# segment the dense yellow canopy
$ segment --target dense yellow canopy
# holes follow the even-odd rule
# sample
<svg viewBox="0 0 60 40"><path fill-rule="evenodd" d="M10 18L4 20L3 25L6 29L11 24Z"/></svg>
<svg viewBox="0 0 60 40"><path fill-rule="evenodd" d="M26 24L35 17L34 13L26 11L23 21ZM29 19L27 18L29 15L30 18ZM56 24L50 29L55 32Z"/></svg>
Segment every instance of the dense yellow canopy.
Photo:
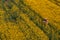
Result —
<svg viewBox="0 0 60 40"><path fill-rule="evenodd" d="M57 1L53 0L11 0L7 1L3 0L0 0L0 40L59 40L60 33L59 35L60 29L60 2L59 4L60 1L58 0ZM48 23L47 24L43 22L46 17L48 21Z"/></svg>

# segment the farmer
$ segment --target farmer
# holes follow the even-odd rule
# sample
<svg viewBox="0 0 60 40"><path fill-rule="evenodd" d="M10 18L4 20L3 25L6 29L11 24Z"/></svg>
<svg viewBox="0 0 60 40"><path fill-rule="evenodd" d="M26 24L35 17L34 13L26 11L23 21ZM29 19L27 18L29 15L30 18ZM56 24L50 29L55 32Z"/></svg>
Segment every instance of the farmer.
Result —
<svg viewBox="0 0 60 40"><path fill-rule="evenodd" d="M48 23L48 22L47 18L44 18L43 20L43 24L45 27Z"/></svg>

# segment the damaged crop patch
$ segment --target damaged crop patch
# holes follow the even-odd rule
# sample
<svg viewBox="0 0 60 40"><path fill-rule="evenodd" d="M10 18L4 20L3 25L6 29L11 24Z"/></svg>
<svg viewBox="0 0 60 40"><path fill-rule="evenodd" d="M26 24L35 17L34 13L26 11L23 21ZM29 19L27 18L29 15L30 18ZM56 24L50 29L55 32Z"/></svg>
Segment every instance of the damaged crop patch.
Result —
<svg viewBox="0 0 60 40"><path fill-rule="evenodd" d="M4 20L7 22L11 22L16 23L19 16L19 12L18 11L10 12L12 11L8 12L4 13L3 17L4 15Z"/></svg>

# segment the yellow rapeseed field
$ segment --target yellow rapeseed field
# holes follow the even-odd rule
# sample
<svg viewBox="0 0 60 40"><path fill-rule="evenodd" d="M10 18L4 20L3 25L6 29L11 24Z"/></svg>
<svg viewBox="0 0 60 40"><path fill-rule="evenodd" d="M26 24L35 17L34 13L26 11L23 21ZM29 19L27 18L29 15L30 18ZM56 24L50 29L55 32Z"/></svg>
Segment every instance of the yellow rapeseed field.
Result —
<svg viewBox="0 0 60 40"><path fill-rule="evenodd" d="M60 0L0 0L0 40L60 40Z"/></svg>

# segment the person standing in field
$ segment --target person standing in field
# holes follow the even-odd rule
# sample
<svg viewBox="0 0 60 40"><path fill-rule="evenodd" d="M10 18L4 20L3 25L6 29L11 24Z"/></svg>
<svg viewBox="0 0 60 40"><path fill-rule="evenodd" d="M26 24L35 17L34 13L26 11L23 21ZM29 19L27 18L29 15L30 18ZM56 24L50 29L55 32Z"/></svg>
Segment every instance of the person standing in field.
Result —
<svg viewBox="0 0 60 40"><path fill-rule="evenodd" d="M48 22L48 20L49 19L45 18L43 20L43 25L46 26L47 26Z"/></svg>

